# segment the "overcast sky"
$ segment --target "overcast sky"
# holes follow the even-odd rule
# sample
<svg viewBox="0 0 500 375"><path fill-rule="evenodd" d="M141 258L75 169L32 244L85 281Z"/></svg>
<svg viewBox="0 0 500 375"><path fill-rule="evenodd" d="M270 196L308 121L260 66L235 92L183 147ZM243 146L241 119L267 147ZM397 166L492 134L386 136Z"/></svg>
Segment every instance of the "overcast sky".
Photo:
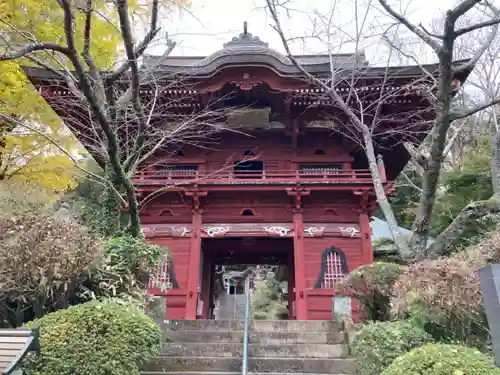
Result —
<svg viewBox="0 0 500 375"><path fill-rule="evenodd" d="M206 56L222 48L222 44L228 41L242 31L244 21L248 22L250 32L269 43L270 47L283 52L281 43L275 31L269 26L271 21L263 8L265 0L192 0L192 5L189 11L184 11L181 15L177 14L162 18L162 32L168 31L170 37L178 43L173 55L189 55ZM296 11L291 13L289 19L282 17L286 31L289 36L302 36L311 33L312 27L311 18L315 10L324 15L332 14L332 23L337 29L337 33L346 34L338 37L352 36L356 18L354 10L357 3L358 15L358 23L362 23L369 5L371 10L368 14L365 22L364 35L375 34L375 27L388 24L391 20L373 6L379 7L377 0L292 0L291 5ZM409 3L393 0L392 4L405 12L413 22L427 24L440 15L453 4L454 0L413 0ZM307 43L302 42L293 44L294 53L309 54L325 52L327 48L323 42L308 40ZM162 37L160 41L149 53L160 54L165 50L164 40ZM374 45L374 40L378 38L373 36L372 40L363 40L361 48L369 48ZM353 46L345 46L343 50L347 48L353 50ZM370 52L376 54L375 49Z"/></svg>

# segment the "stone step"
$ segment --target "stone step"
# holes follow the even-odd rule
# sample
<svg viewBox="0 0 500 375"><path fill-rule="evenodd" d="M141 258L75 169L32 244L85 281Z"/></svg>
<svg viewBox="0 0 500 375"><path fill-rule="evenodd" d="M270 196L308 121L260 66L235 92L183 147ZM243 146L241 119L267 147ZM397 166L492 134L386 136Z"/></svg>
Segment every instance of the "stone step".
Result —
<svg viewBox="0 0 500 375"><path fill-rule="evenodd" d="M295 358L346 358L348 354L348 345L307 344L283 344L281 343L272 345L250 344L248 350L249 357L254 358L286 358L290 357ZM166 356L175 356L179 357L183 356L198 357L242 357L243 349L243 344L235 343L180 343L173 342L164 345L162 353Z"/></svg>
<svg viewBox="0 0 500 375"><path fill-rule="evenodd" d="M142 371L141 374L144 375L241 375L241 371L239 372L179 372L157 371ZM274 373L270 372L266 373L258 372L248 372L248 375L323 375L325 374L305 373ZM337 374L340 375L349 375L347 374Z"/></svg>
<svg viewBox="0 0 500 375"><path fill-rule="evenodd" d="M249 343L267 345L296 344L341 344L345 342L345 334L342 332L295 332L280 331L276 332L249 332ZM222 331L202 331L190 330L186 331L178 330L176 331L169 331L165 333L165 337L166 341L178 343L243 343L244 331L226 332Z"/></svg>
<svg viewBox="0 0 500 375"><path fill-rule="evenodd" d="M249 358L248 363L248 372L276 373L307 373L345 375L356 374L356 365L354 359L323 359L301 358ZM193 372L241 372L242 358L235 357L231 358L217 357L158 357L142 367L145 373L170 371L168 372L180 372L184 371Z"/></svg>
<svg viewBox="0 0 500 375"><path fill-rule="evenodd" d="M275 332L279 331L296 332L337 332L342 331L344 325L340 322L330 321L308 321L286 320L250 320L249 325L250 331L268 332L270 331ZM212 331L242 331L244 328L244 322L241 320L171 320L158 323L164 331L187 330Z"/></svg>

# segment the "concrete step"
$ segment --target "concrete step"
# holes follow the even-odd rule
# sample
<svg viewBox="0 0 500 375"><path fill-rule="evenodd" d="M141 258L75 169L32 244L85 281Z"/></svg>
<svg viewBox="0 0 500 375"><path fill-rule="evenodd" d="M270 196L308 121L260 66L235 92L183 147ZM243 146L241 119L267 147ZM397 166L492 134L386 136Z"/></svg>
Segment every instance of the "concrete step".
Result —
<svg viewBox="0 0 500 375"><path fill-rule="evenodd" d="M348 345L307 344L281 344L272 345L250 344L248 353L250 358L286 358L290 357L295 358L346 358L348 355ZM242 357L243 348L243 344L235 343L178 343L174 342L165 344L162 353L166 356L172 356L211 357Z"/></svg>
<svg viewBox="0 0 500 375"><path fill-rule="evenodd" d="M248 372L276 373L309 373L338 375L340 374L347 375L356 374L356 365L354 359L339 359L285 358L249 358L248 363ZM184 371L193 372L237 372L241 371L242 359L237 357L230 358L218 357L158 357L147 364L142 369L145 373L170 371L168 372L180 372Z"/></svg>
<svg viewBox="0 0 500 375"><path fill-rule="evenodd" d="M144 371L140 373L143 375L241 375L241 371L237 372L172 372L164 371L166 372L161 371L157 372L158 371ZM270 372L266 373L258 372L248 372L248 375L323 375L325 374L305 373L274 373ZM347 374L337 374L340 375L349 375Z"/></svg>
<svg viewBox="0 0 500 375"><path fill-rule="evenodd" d="M337 332L342 331L344 325L340 322L330 321L308 321L286 320L251 320L249 327L251 331L266 332L275 332L279 331L296 332ZM172 320L157 323L166 331L185 330L214 331L226 332L237 331L242 331L244 328L244 322L240 320Z"/></svg>
<svg viewBox="0 0 500 375"><path fill-rule="evenodd" d="M249 332L249 343L267 345L296 344L341 344L345 342L345 334L342 332L297 332L280 331L276 332ZM243 343L244 332L240 330L232 332L224 331L203 331L189 330L185 331L179 330L174 331L169 331L165 332L165 340L170 342L181 343Z"/></svg>

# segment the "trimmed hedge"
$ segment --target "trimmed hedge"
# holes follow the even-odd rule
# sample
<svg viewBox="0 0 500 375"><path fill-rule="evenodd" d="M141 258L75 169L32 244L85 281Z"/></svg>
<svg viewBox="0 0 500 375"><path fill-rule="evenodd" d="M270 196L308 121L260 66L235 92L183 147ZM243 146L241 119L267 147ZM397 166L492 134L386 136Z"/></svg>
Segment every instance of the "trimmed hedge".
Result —
<svg viewBox="0 0 500 375"><path fill-rule="evenodd" d="M391 364L396 358L414 348L433 341L432 337L421 328L415 326L409 322L405 321L395 321L393 322L378 322L364 326L354 338L351 347L351 351L357 362L359 375L379 375L381 371Z"/></svg>
<svg viewBox="0 0 500 375"><path fill-rule="evenodd" d="M103 301L93 301L49 314L26 325L31 328L38 328L40 332L41 351L39 356L31 356L27 358L24 367L27 375L72 375L76 374L95 375L139 375L139 366L150 358L159 354L161 341L161 330L152 320L136 307L119 300L105 300Z"/></svg>
<svg viewBox="0 0 500 375"><path fill-rule="evenodd" d="M500 375L500 369L495 367L492 358L474 349L460 346L440 344L429 344L416 348L394 360L392 364L383 371L381 375L481 375Z"/></svg>

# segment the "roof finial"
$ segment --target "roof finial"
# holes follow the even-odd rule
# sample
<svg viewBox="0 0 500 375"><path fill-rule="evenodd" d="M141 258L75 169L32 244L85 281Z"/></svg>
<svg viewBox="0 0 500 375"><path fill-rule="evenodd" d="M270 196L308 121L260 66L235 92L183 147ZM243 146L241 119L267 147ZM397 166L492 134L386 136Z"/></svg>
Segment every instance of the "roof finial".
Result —
<svg viewBox="0 0 500 375"><path fill-rule="evenodd" d="M244 35L248 34L248 25L247 21L244 21L243 26L243 34L246 34Z"/></svg>

